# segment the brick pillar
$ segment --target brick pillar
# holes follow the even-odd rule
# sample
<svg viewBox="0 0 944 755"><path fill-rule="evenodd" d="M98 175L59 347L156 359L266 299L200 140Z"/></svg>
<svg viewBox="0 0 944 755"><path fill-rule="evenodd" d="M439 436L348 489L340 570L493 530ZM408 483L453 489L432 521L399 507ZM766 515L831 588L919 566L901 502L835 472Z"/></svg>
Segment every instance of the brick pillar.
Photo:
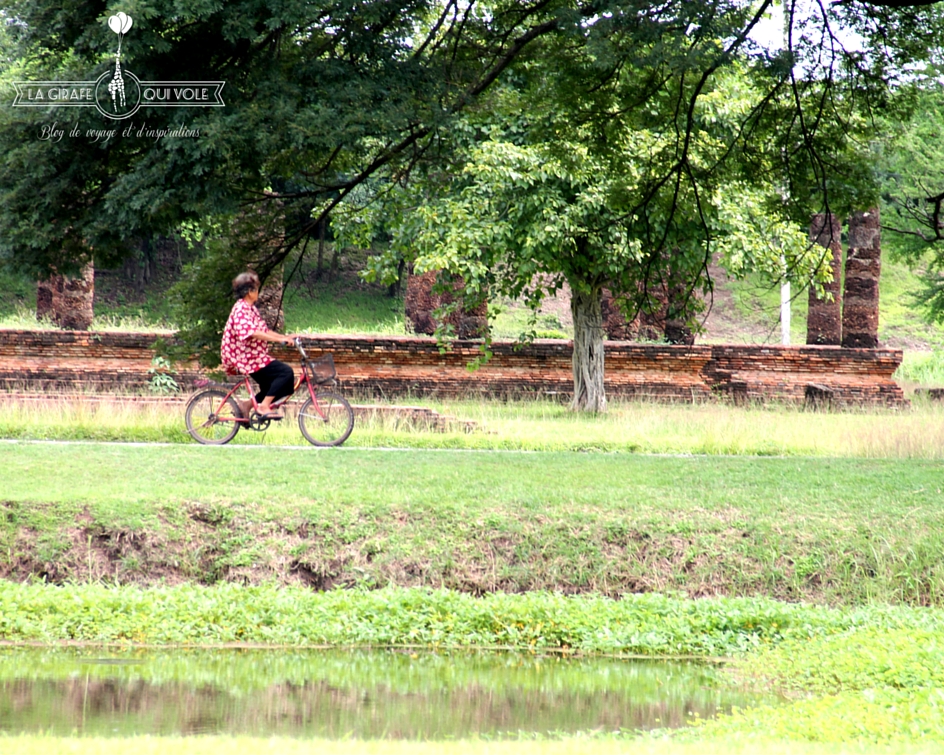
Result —
<svg viewBox="0 0 944 755"><path fill-rule="evenodd" d="M609 289L605 288L602 291L601 312L607 340L624 341L634 341L639 336L640 320L638 316L629 322L620 308L617 300Z"/></svg>
<svg viewBox="0 0 944 755"><path fill-rule="evenodd" d="M63 277L60 275L52 275L48 279L37 282L37 294L36 319L40 321L47 318L57 323L57 311L62 290L63 284Z"/></svg>
<svg viewBox="0 0 944 755"><path fill-rule="evenodd" d="M874 208L868 211L854 212L849 222L849 247L846 262L842 327L842 347L878 348L878 318L880 265L880 222L878 209Z"/></svg>
<svg viewBox="0 0 944 755"><path fill-rule="evenodd" d="M264 321L270 329L281 332L285 329L284 311L281 305L284 289L282 268L280 267L270 273L260 291L256 307Z"/></svg>
<svg viewBox="0 0 944 755"><path fill-rule="evenodd" d="M410 275L407 282L405 298L405 311L407 322L412 332L418 334L431 335L435 332L436 325L431 314L437 305L432 292L432 288L436 281L437 271L429 271L425 273Z"/></svg>
<svg viewBox="0 0 944 755"><path fill-rule="evenodd" d="M58 298L59 305L56 309L56 321L61 328L73 330L88 330L93 319L94 277L94 265L90 261L82 269L78 277L64 276L61 293Z"/></svg>
<svg viewBox="0 0 944 755"><path fill-rule="evenodd" d="M688 289L686 285L681 283L677 283L668 291L665 325L664 329L665 339L668 343L682 345L693 345L695 340L694 333L688 325L686 316L692 305L692 301L687 301Z"/></svg>
<svg viewBox="0 0 944 755"><path fill-rule="evenodd" d="M829 250L824 257L832 272L832 281L824 285L825 293L832 293L832 301L819 298L811 285L809 292L809 301L806 344L842 345L842 269L841 226L837 217L833 214L818 213L813 215L810 227L810 241Z"/></svg>
<svg viewBox="0 0 944 755"><path fill-rule="evenodd" d="M405 298L405 312L409 327L414 333L432 335L436 328L435 310L458 301L458 308L448 316L446 322L451 324L457 337L461 339L482 337L487 331L488 326L487 313L487 305L484 301L470 309L465 306L462 298L451 295L448 291L440 292L433 290L439 281L440 271L429 271L422 274L410 275L407 282Z"/></svg>

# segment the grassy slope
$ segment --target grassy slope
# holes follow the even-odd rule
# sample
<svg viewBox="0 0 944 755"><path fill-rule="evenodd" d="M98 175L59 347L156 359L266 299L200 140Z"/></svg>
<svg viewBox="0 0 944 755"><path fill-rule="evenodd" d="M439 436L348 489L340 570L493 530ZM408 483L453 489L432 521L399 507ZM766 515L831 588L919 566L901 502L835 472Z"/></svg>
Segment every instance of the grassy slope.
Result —
<svg viewBox="0 0 944 755"><path fill-rule="evenodd" d="M139 582L236 580L298 582L322 587L357 583L444 586L469 591L543 589L611 593L682 589L693 595L742 594L854 604L874 599L921 604L944 602L944 574L940 561L942 523L939 462L874 460L642 457L622 455L343 451L320 453L309 449L166 447L14 445L3 448L0 568L14 579L40 573L55 581L105 578Z"/></svg>

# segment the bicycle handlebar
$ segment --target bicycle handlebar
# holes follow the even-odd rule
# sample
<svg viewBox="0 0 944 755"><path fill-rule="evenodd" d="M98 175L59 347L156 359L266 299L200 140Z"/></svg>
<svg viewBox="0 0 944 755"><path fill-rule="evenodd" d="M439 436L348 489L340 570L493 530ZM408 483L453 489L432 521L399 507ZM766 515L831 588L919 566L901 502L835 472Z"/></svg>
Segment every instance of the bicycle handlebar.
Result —
<svg viewBox="0 0 944 755"><path fill-rule="evenodd" d="M301 343L301 338L297 337L292 340L295 346L301 355L303 360L307 360L308 358L307 354L304 349Z"/></svg>

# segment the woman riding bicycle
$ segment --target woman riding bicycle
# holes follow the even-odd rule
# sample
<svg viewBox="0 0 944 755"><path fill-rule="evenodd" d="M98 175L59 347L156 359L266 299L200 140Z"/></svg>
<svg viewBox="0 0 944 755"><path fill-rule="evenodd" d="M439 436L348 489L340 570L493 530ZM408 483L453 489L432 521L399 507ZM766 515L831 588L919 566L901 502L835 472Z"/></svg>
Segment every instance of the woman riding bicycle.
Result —
<svg viewBox="0 0 944 755"><path fill-rule="evenodd" d="M270 407L274 401L292 394L294 386L294 371L290 366L271 357L268 350L268 343L293 343L293 337L272 332L254 306L259 297L260 280L256 273L250 271L238 275L232 282L233 292L237 300L231 311L222 335L221 354L224 368L229 375L247 374L259 385L260 391L255 395L259 414L268 419L282 419L282 413ZM239 401L244 417L249 417L252 407L251 400Z"/></svg>

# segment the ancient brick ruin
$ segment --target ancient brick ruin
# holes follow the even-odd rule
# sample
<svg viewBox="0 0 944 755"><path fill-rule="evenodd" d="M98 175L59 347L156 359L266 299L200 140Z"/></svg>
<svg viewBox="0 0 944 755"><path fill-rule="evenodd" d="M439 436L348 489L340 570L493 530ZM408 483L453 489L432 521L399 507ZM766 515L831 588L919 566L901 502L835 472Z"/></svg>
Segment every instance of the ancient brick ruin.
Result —
<svg viewBox="0 0 944 755"><path fill-rule="evenodd" d="M436 311L451 305L456 305L455 309L447 316L445 322L452 327L453 331L458 338L475 338L483 336L488 329L487 305L484 301L472 307L467 306L463 300L449 292L456 290L458 284L450 286L449 282L441 279L442 273L438 271L429 271L422 274L413 274L408 277L405 298L405 313L407 321L414 333L424 335L433 335L437 329Z"/></svg>
<svg viewBox="0 0 944 755"><path fill-rule="evenodd" d="M826 249L825 261L832 271L832 281L824 285L824 292L832 297L819 298L811 285L809 292L809 304L807 322L807 344L826 345L842 345L842 260L841 227L838 217L831 213L820 213L813 216L810 228L810 241Z"/></svg>
<svg viewBox="0 0 944 755"><path fill-rule="evenodd" d="M94 265L89 261L80 271L78 276L55 275L37 284L37 302L36 315L38 320L48 318L61 328L71 330L87 330L91 325L93 319L94 281Z"/></svg>
<svg viewBox="0 0 944 755"><path fill-rule="evenodd" d="M609 396L692 402L718 397L732 400L806 402L811 390L827 398L830 405L903 405L907 402L892 376L902 359L900 349L855 349L832 346L776 346L635 344L622 342L606 344L606 390ZM480 352L478 341L458 341L443 353L434 339L410 337L312 336L306 349L314 358L325 352L333 353L343 390L352 394L386 396L418 395L557 396L568 398L573 388L571 367L572 347L568 341L542 340L521 348L515 342L495 342L493 358L473 373L465 367ZM131 390L147 387L155 339L174 339L171 333L140 333L0 330L0 389ZM194 363L176 366L175 379L188 391L202 374ZM297 366L297 352L276 344L271 351L275 357Z"/></svg>
<svg viewBox="0 0 944 755"><path fill-rule="evenodd" d="M651 311L639 311L632 320L628 320L619 304L619 297L614 297L609 289L603 288L602 302L603 325L607 340L616 341L636 341L659 342L664 340L668 342L690 345L694 343L694 336L690 328L677 318L669 318L670 300L665 288L657 285L648 292Z"/></svg>
<svg viewBox="0 0 944 755"><path fill-rule="evenodd" d="M604 288L602 292L601 311L606 340L619 341L656 340L640 334L641 317L637 315L634 319L628 321L620 305L619 300L613 296L609 289Z"/></svg>

